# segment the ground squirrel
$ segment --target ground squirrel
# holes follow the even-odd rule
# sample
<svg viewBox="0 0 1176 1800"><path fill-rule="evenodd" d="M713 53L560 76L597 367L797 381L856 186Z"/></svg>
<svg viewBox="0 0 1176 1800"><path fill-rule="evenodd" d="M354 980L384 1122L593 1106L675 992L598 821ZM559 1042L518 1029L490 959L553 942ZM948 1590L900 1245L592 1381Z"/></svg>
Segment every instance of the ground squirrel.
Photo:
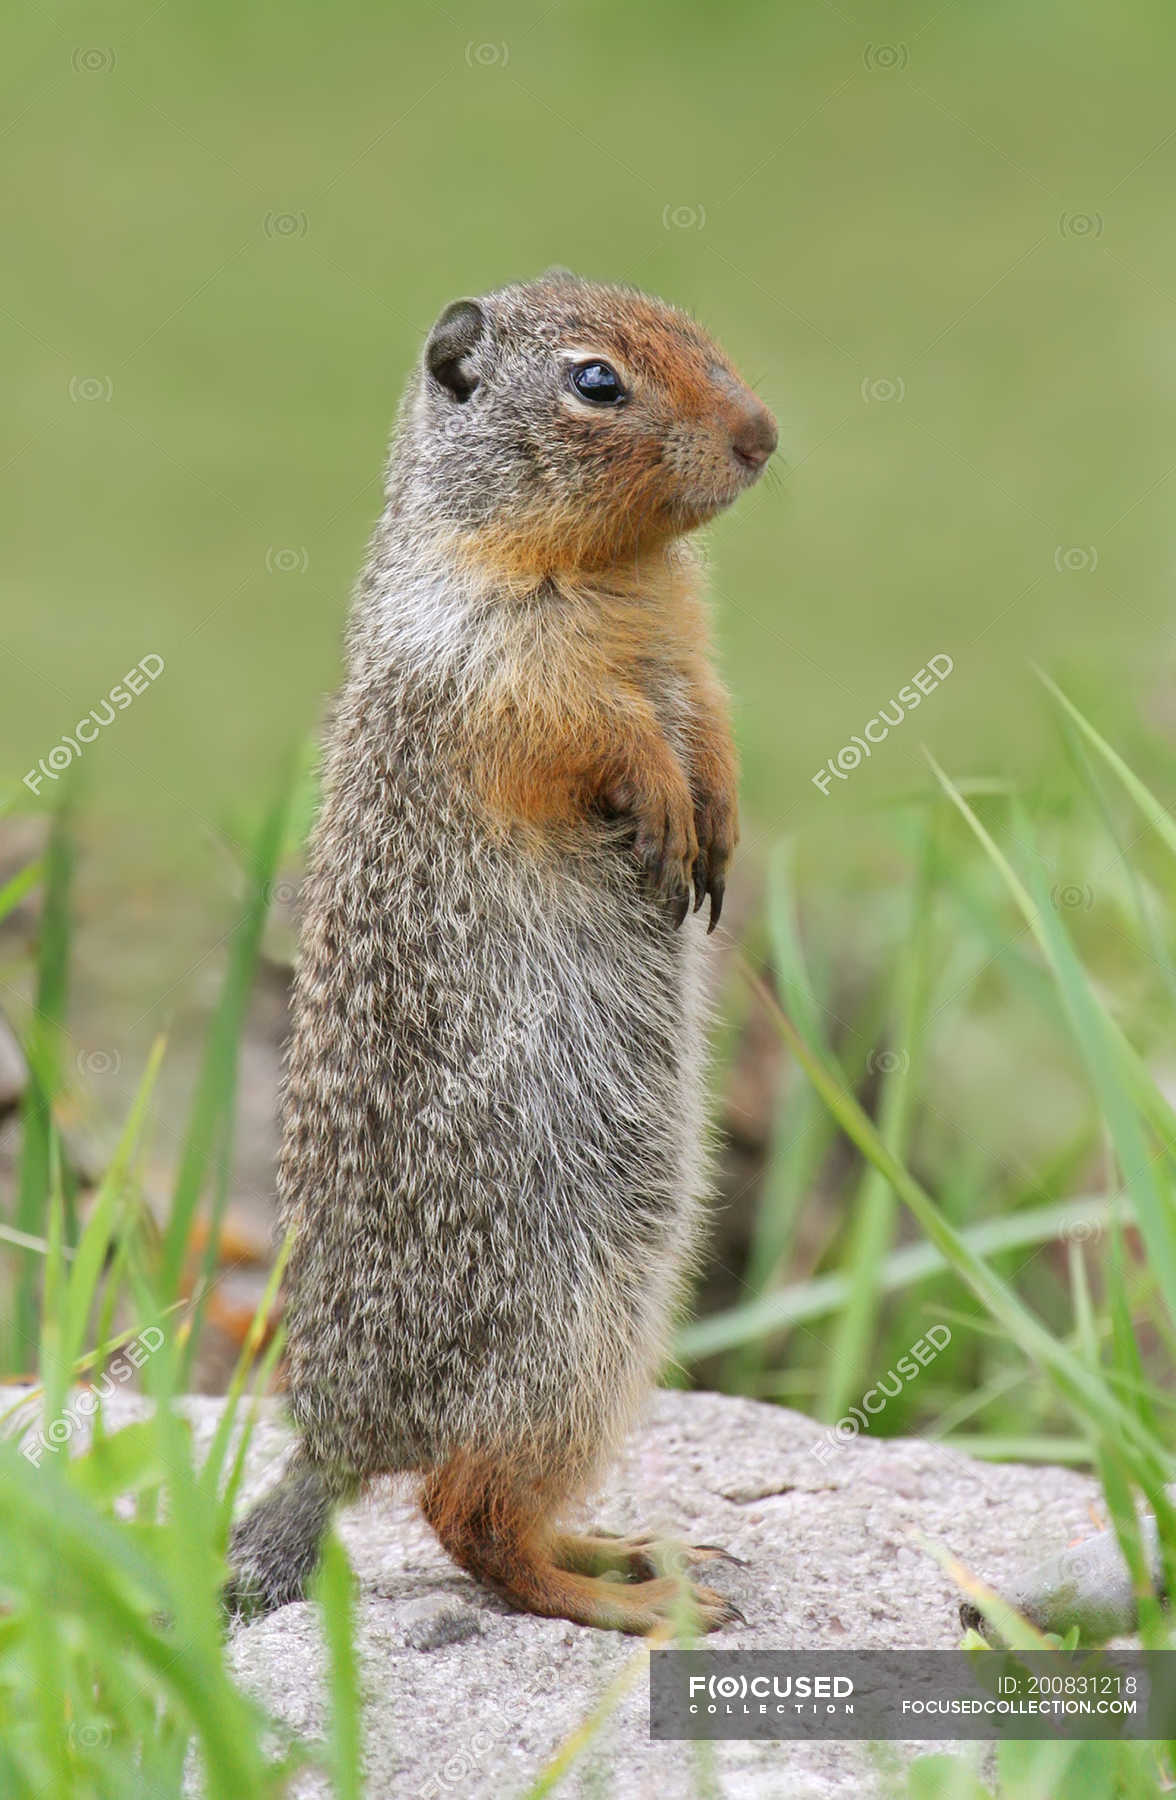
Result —
<svg viewBox="0 0 1176 1800"><path fill-rule="evenodd" d="M662 1622L678 1594L640 1541L571 1534L558 1525L626 1431L664 1353L705 1190L703 930L687 903L717 922L736 829L736 763L724 693L712 666L696 556L681 540L756 480L777 443L773 417L690 317L637 291L551 274L447 307L432 331L400 412L380 519L352 613L347 678L327 736L324 793L306 879L279 1173L280 1221L294 1235L287 1276L289 1402L302 1439L282 1482L234 1530L229 1605L262 1610L301 1596L333 1506L379 1473L416 1472L424 1515L455 1562L524 1611L641 1632ZM694 1588L701 1622L714 1627L734 1613L720 1594Z"/></svg>

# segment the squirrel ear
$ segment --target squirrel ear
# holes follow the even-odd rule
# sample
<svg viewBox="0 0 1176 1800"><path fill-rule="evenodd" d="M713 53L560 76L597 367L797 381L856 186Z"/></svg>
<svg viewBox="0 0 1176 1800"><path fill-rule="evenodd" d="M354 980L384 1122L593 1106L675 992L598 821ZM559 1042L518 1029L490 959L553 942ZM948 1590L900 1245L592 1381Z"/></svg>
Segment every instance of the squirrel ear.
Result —
<svg viewBox="0 0 1176 1800"><path fill-rule="evenodd" d="M431 376L459 402L467 401L478 384L478 379L465 364L465 360L483 336L487 322L482 308L474 300L464 299L453 303L445 309L431 331L425 347L425 364Z"/></svg>

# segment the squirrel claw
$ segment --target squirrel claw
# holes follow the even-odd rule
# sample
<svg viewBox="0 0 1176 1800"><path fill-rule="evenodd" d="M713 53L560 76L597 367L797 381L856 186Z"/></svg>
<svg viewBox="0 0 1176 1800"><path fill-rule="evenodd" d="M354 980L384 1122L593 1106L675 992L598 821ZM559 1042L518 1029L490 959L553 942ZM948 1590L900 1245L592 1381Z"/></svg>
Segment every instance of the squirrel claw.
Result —
<svg viewBox="0 0 1176 1800"><path fill-rule="evenodd" d="M671 916L674 930L680 929L690 907L690 893L688 887L675 894L671 904Z"/></svg>
<svg viewBox="0 0 1176 1800"><path fill-rule="evenodd" d="M718 1546L707 1544L692 1545L693 1550L697 1553L703 1554L707 1557L720 1559L738 1567L750 1567L748 1560L737 1556Z"/></svg>
<svg viewBox="0 0 1176 1800"><path fill-rule="evenodd" d="M725 883L721 876L714 876L711 881L709 890L711 901L711 907L709 921L707 928L707 935L713 933L717 926L721 915L725 888Z"/></svg>

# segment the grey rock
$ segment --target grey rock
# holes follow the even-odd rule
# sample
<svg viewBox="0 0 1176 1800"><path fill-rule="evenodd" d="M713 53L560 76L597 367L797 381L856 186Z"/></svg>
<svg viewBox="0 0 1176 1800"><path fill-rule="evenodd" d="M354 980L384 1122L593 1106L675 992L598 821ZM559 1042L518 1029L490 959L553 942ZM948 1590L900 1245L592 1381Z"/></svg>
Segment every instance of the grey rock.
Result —
<svg viewBox="0 0 1176 1800"><path fill-rule="evenodd" d="M937 1544L996 1587L1007 1588L1020 1570L1088 1533L1099 1490L1091 1478L1061 1468L981 1463L922 1439L832 1442L823 1427L783 1408L718 1395L659 1392L586 1518L608 1529L723 1545L748 1565L708 1564L707 1579L731 1595L748 1620L707 1640L726 1648L953 1648L960 1642L959 1594L930 1551ZM649 1742L646 1650L635 1640L514 1613L450 1564L415 1511L410 1492L388 1483L339 1516L339 1529L360 1585L355 1610L365 1706L368 1800L516 1800L624 1673L631 1682L556 1790L563 1800L688 1800L713 1792L693 1745ZM710 1760L725 1800L878 1800L903 1791L902 1768L920 1745L714 1744ZM327 1705L321 1635L313 1605L297 1604L235 1629L229 1652L239 1678L286 1726L312 1737L326 1732ZM274 1479L291 1443L276 1406L262 1419L251 1447L242 1504ZM216 1399L186 1402L198 1445L208 1441L220 1410ZM107 1407L110 1426L141 1414L142 1402L121 1393ZM307 1800L329 1792L312 1774L296 1790ZM982 1746L956 1747L978 1761Z"/></svg>
<svg viewBox="0 0 1176 1800"><path fill-rule="evenodd" d="M471 1607L454 1598L443 1595L431 1595L403 1604L399 1609L399 1622L407 1647L426 1652L484 1635L480 1615Z"/></svg>
<svg viewBox="0 0 1176 1800"><path fill-rule="evenodd" d="M1076 1626L1084 1648L1130 1634L1138 1627L1138 1603L1132 1577L1114 1530L1108 1528L1014 1575L1003 1592L1009 1603L1040 1631L1063 1635ZM1163 1594L1166 1580L1156 1519L1151 1513L1139 1513L1141 1546L1153 1589ZM994 1646L1003 1643L999 1632L983 1621L976 1607L966 1602L961 1608L961 1622L982 1632ZM1176 1505L1176 1485L1166 1488L1168 1501Z"/></svg>

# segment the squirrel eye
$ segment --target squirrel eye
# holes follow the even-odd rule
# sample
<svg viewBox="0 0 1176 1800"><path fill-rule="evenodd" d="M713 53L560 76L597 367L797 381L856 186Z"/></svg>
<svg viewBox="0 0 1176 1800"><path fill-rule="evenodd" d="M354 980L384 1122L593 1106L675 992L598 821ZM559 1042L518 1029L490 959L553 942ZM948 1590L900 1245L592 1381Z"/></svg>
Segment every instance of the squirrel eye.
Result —
<svg viewBox="0 0 1176 1800"><path fill-rule="evenodd" d="M615 405L625 398L625 391L615 370L604 361L593 361L574 368L571 375L572 384L580 396L591 403L601 405Z"/></svg>

